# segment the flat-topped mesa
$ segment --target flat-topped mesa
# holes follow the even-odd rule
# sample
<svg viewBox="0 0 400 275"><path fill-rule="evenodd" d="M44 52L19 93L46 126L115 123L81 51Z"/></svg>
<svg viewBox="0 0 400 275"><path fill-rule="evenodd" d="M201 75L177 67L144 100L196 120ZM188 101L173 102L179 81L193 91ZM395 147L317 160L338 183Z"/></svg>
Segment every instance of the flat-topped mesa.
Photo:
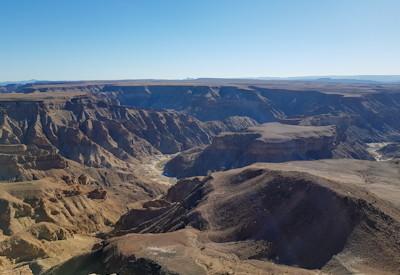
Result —
<svg viewBox="0 0 400 275"><path fill-rule="evenodd" d="M267 123L260 126L250 127L246 132L232 133L223 133L214 138L213 142L203 150L190 150L182 153L167 163L165 171L169 176L184 177L198 175L204 175L211 171L222 170L238 167L242 167L249 164L257 162L282 162L292 160L303 160L331 158L336 144L336 131L334 126L299 126L276 123Z"/></svg>
<svg viewBox="0 0 400 275"><path fill-rule="evenodd" d="M316 159L332 157L332 151L334 147L336 134L335 127L329 126L316 127L314 126L300 126L288 125L277 123L269 123L259 127L253 127L249 129L249 133L256 133L260 136L250 143L246 150L246 154L250 159L254 158L258 162L281 162L296 159ZM243 162L246 162L246 156Z"/></svg>

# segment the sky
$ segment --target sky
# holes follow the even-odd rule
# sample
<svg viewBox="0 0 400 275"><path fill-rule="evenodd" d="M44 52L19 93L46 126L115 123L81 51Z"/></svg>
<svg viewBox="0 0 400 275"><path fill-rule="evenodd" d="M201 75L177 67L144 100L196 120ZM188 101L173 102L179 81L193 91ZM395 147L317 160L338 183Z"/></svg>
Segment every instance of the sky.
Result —
<svg viewBox="0 0 400 275"><path fill-rule="evenodd" d="M56 0L0 0L0 81L12 81L33 79L44 80L144 79L156 78L171 79L206 77L244 77L328 75L400 74L400 0Z"/></svg>

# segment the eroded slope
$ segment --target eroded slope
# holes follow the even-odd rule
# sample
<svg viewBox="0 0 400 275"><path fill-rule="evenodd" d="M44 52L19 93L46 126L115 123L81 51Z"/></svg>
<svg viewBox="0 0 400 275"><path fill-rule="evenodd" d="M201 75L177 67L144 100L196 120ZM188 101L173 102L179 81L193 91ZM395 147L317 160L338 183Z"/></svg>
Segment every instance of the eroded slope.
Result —
<svg viewBox="0 0 400 275"><path fill-rule="evenodd" d="M158 233L160 240L169 236L166 232L178 232L183 229L195 228L197 245L207 251L214 250L225 255L233 254L243 264L250 260L261 264L272 261L276 263L335 272L360 272L368 274L375 274L383 272L394 273L399 272L400 260L400 251L398 231L400 227L400 208L380 193L373 193L365 180L361 183L345 177L334 179L334 167L330 177L322 175L316 170L309 169L302 171L294 165L280 164L257 164L243 168L215 173L210 176L183 180L169 190L161 200L150 201L122 216L116 225L114 235L122 236L115 239L109 239L97 253L104 254L109 247L116 245L120 249L117 240L127 240L131 238L141 239L139 235L129 235L139 233L143 234L143 240L147 239L147 233ZM183 271L172 256L161 252L152 257L150 243L141 248L141 252L132 247L129 251L135 256L145 252L146 258L154 260L160 264L166 261L169 267L175 266L175 272ZM353 171L349 168L349 176L361 166L367 171L369 162L356 162ZM398 163L383 168L398 174ZM332 160L329 166L340 168L340 160ZM400 182L393 182L396 190L400 190ZM326 168L325 173L329 172L329 167L321 165ZM350 159L346 165L351 168ZM162 249L169 249L161 244ZM212 273L212 266L207 271ZM371 170L371 177L375 173ZM280 273L276 270L270 272Z"/></svg>
<svg viewBox="0 0 400 275"><path fill-rule="evenodd" d="M166 164L165 171L167 175L180 178L189 176L204 175L212 171L224 170L238 167L242 167L255 162L281 162L293 160L304 160L328 158L332 158L335 154L334 150L337 146L337 137L335 127L329 126L299 126L276 123L267 123L259 126L249 128L245 131L237 133L223 133L215 137L210 145L203 148L199 148L191 149L180 154Z"/></svg>

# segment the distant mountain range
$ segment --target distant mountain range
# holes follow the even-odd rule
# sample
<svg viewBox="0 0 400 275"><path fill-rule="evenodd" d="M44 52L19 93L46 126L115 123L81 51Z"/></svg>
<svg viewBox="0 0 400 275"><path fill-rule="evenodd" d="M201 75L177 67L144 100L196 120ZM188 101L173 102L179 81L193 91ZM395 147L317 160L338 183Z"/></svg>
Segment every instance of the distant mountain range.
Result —
<svg viewBox="0 0 400 275"><path fill-rule="evenodd" d="M39 82L39 80L36 80L32 79L33 80L16 81L10 81L0 82L0 86L13 85L21 85L28 84L32 83Z"/></svg>
<svg viewBox="0 0 400 275"><path fill-rule="evenodd" d="M288 81L303 81L322 82L345 83L400 83L400 75L352 75L348 76L334 75L329 75L327 76L309 76L287 77L255 77L233 78L189 78L181 81L186 81L190 80L194 81L199 80L216 80L220 79L229 80L238 79L243 80L250 79L256 80L277 81L281 80ZM59 81L37 80L33 79L32 80L16 81L10 81L0 82L0 86L13 85L21 85L39 82L43 83L48 82L61 82ZM163 79L149 79L149 81L159 81ZM61 81L64 82L75 82L73 81ZM134 81L132 80L123 80L126 81Z"/></svg>
<svg viewBox="0 0 400 275"><path fill-rule="evenodd" d="M400 75L362 75L342 76L338 75L338 76L332 75L334 76L314 76L292 77L259 77L255 79L268 80L287 80L310 81L333 82L360 82L371 83L375 82L390 83L400 83Z"/></svg>

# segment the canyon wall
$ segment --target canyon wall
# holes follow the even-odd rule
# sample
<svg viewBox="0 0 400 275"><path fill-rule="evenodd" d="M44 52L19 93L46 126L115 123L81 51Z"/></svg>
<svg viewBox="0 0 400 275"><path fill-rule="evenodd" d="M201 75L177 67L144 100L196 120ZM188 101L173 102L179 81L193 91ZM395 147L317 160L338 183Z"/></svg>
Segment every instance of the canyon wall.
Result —
<svg viewBox="0 0 400 275"><path fill-rule="evenodd" d="M282 162L292 160L302 160L328 158L333 157L333 151L336 145L336 131L334 126L298 126L276 123L267 123L260 126L252 127L248 128L247 131L238 133L223 133L216 137L210 145L203 148L192 149L182 153L167 163L165 167L165 173L170 176L183 177L198 175L205 175L209 172L240 167L257 162Z"/></svg>

